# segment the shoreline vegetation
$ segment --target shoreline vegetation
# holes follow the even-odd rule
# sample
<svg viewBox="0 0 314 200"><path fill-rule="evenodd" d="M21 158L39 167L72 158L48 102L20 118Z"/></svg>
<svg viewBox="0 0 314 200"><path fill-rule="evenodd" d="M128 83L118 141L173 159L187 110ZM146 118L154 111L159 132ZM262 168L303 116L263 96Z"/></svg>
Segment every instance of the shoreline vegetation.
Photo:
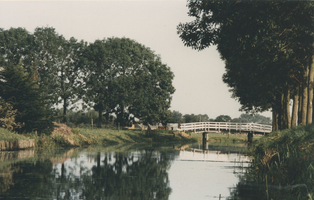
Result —
<svg viewBox="0 0 314 200"><path fill-rule="evenodd" d="M258 192L259 195L254 194L262 199L308 199L312 200L314 196L314 125L297 126L293 128L280 131L276 131L271 133L257 141L251 148L249 153L252 157L252 162L245 175L241 178L233 194L235 198L248 197L250 194Z"/></svg>
<svg viewBox="0 0 314 200"><path fill-rule="evenodd" d="M70 128L63 124L57 124L53 132L49 135L44 134L38 135L36 133L20 134L15 133L3 128L0 128L0 151L1 149L1 142L10 142L34 140L34 144L32 147L45 149L50 148L79 147L89 145L105 145L118 144L141 143L191 143L202 142L202 134L191 134L177 131L163 130L158 129L149 131L137 129L126 129L122 130L112 129L93 129L93 130L86 128ZM222 145L232 143L243 144L247 143L247 136L245 135L209 133L208 142L210 144L220 142ZM254 135L254 141L258 140L262 136ZM8 150L15 150L14 149L6 149Z"/></svg>
<svg viewBox="0 0 314 200"><path fill-rule="evenodd" d="M264 136L253 135L253 144L248 151L248 155L252 156L252 160L251 167L248 168L244 176L240 177L240 181L232 193L236 197L242 197L253 192L259 192L262 199L273 199L279 197L290 199L313 199L314 191L314 125L306 125L280 131L276 131ZM104 129L70 128L63 124L58 124L59 127L55 128L51 135L38 135L33 133L22 135L10 132L6 129L0 128L0 141L31 140L35 141L34 149L55 149L77 147L86 147L91 148L106 147L110 148L111 145L120 145L124 150L124 147L138 145L158 146L177 145L176 149L180 149L187 144L202 142L202 134L191 134L180 132L165 130L152 130L148 133L147 130L124 130ZM247 136L239 134L225 134L209 133L208 145L247 145ZM264 189L260 189L256 191L256 185L263 186Z"/></svg>

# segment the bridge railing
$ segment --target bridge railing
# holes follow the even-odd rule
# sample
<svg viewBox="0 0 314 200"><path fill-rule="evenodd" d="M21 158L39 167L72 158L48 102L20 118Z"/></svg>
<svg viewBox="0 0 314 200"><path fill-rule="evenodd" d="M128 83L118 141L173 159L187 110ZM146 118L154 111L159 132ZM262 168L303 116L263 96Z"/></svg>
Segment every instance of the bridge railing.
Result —
<svg viewBox="0 0 314 200"><path fill-rule="evenodd" d="M230 131L245 131L254 132L269 133L273 130L271 125L267 125L254 123L244 123L224 122L196 122L194 123L182 123L180 126L179 131L191 131L195 132L202 131L216 131L221 132L221 130Z"/></svg>

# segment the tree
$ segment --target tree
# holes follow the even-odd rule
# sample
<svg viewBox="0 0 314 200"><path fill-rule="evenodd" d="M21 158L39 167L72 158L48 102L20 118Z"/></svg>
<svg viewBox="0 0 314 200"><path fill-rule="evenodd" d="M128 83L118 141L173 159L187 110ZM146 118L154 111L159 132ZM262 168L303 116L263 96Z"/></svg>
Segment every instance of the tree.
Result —
<svg viewBox="0 0 314 200"><path fill-rule="evenodd" d="M200 120L201 122L205 122L210 121L210 120L207 114L205 114L201 115L203 114L199 114Z"/></svg>
<svg viewBox="0 0 314 200"><path fill-rule="evenodd" d="M1 50L0 63L4 65L10 63L15 65L20 64L28 73L32 73L33 77L43 94L45 94L51 105L58 104L62 102L63 106L64 116L65 116L70 103L74 103L78 100L77 89L80 84L80 72L78 69L78 62L80 54L85 45L83 41L79 42L73 37L69 40L67 40L56 32L54 28L50 27L38 28L35 29L34 34L31 34L22 28L12 28L8 30L0 29L0 42Z"/></svg>
<svg viewBox="0 0 314 200"><path fill-rule="evenodd" d="M2 66L6 64L6 63L10 63L14 65L20 64L24 67L25 60L30 60L31 55L30 57L29 53L31 48L32 35L25 29L23 28L10 28L9 30L5 30L0 28L0 66Z"/></svg>
<svg viewBox="0 0 314 200"><path fill-rule="evenodd" d="M110 93L112 89L113 85L113 72L106 62L109 57L107 57L107 50L105 44L106 40L97 40L93 43L89 44L83 52L80 67L85 75L84 80L84 88L82 86L83 100L88 106L92 106L99 114L98 126L100 129L102 120L103 113L105 110L108 114L111 110L109 109L112 98L110 98Z"/></svg>
<svg viewBox="0 0 314 200"><path fill-rule="evenodd" d="M183 123L184 121L184 119L182 113L181 113L178 111L173 110L171 113L171 119L168 121L171 123Z"/></svg>
<svg viewBox="0 0 314 200"><path fill-rule="evenodd" d="M183 116L185 123L198 122L199 122L199 116L194 114L186 114Z"/></svg>
<svg viewBox="0 0 314 200"><path fill-rule="evenodd" d="M57 83L56 92L59 98L58 104L61 101L63 105L63 122L66 122L66 116L67 110L70 104L75 104L79 99L79 89L82 85L82 74L79 68L80 57L83 50L84 50L85 44L83 41L79 42L73 37L68 40L65 39L61 36L59 36L59 49L57 53L58 57L56 58L57 74Z"/></svg>
<svg viewBox="0 0 314 200"><path fill-rule="evenodd" d="M46 27L42 28L36 28L34 34L34 53L35 57L34 60L36 68L36 72L38 75L38 81L40 85L50 97L52 105L62 103L63 111L63 122L65 122L67 110L71 104L75 104L78 100L79 95L78 88L82 86L82 74L79 68L79 60L86 45L83 40L79 42L73 37L67 40L56 32L54 28L50 27Z"/></svg>
<svg viewBox="0 0 314 200"><path fill-rule="evenodd" d="M258 114L253 115L249 114L241 114L239 118L240 122L245 123L252 123L267 124L271 124L271 119L268 117L263 116Z"/></svg>
<svg viewBox="0 0 314 200"><path fill-rule="evenodd" d="M85 59L83 67L86 71L85 84L86 82L84 99L85 103L91 103L95 110L98 110L100 119L105 110L106 114L114 113L118 123L123 126L135 118L142 120L146 123L158 122L167 115L171 100L171 96L174 92L174 88L172 85L173 74L168 66L162 63L160 57L156 55L148 48L140 44L133 40L126 38L107 38L109 39L97 40L88 46L84 54Z"/></svg>
<svg viewBox="0 0 314 200"><path fill-rule="evenodd" d="M301 80L303 86L304 94L303 113L310 113L306 107L307 103L311 102L311 99L308 100L306 93L309 87L306 81L308 76L306 72L309 67L314 65L309 60L312 56L314 39L312 34L313 26L312 19L314 2L263 2L229 1L214 2L206 1L190 1L188 5L190 10L189 15L196 18L193 22L178 25L178 31L181 38L186 45L196 49L201 50L210 45L216 44L220 53L226 64L226 72L223 78L224 82L230 87L234 97L239 101L242 106L242 110L253 113L267 110L271 108L275 117L278 112L278 124L280 129L289 127L290 114L288 108L291 91L296 90ZM303 114L302 120L304 125L305 114ZM277 120L273 116L273 120Z"/></svg>
<svg viewBox="0 0 314 200"><path fill-rule="evenodd" d="M196 115L194 114L186 114L183 116L184 120L185 123L196 122L203 122L210 121L210 120L207 114L202 114L204 115L200 114Z"/></svg>
<svg viewBox="0 0 314 200"><path fill-rule="evenodd" d="M219 117L218 115L214 121L217 122L230 122L231 121L231 117L227 115L219 115Z"/></svg>
<svg viewBox="0 0 314 200"><path fill-rule="evenodd" d="M14 111L13 108L10 104L3 101L0 101L0 126L9 130L10 131L14 131L12 130L20 128L24 125L15 121L17 110L15 109Z"/></svg>
<svg viewBox="0 0 314 200"><path fill-rule="evenodd" d="M13 106L13 110L17 110L16 117L16 124L25 124L22 127L16 126L14 130L20 132L18 133L36 131L39 133L50 133L53 126L51 117L52 115L50 107L47 104L45 97L41 95L41 92L38 87L31 74L25 73L23 67L19 65L6 65L2 71L0 71L0 98L7 103Z"/></svg>

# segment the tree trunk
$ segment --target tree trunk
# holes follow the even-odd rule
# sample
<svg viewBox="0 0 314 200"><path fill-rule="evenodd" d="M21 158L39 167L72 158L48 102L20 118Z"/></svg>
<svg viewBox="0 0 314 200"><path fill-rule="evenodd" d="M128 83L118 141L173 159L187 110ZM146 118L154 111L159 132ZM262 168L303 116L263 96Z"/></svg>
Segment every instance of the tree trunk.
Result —
<svg viewBox="0 0 314 200"><path fill-rule="evenodd" d="M66 119L67 107L67 102L66 104L67 99L63 99L63 113L62 122L65 123L66 123Z"/></svg>
<svg viewBox="0 0 314 200"><path fill-rule="evenodd" d="M291 128L295 127L297 123L298 111L298 105L299 101L298 103L299 95L299 85L296 89L296 90L293 96L293 100L292 115L291 124Z"/></svg>
<svg viewBox="0 0 314 200"><path fill-rule="evenodd" d="M99 114L98 123L98 128L101 128L102 116L102 114L103 110L101 109L98 110Z"/></svg>
<svg viewBox="0 0 314 200"><path fill-rule="evenodd" d="M272 114L272 131L277 131L278 129L278 113L274 106L273 105Z"/></svg>
<svg viewBox="0 0 314 200"><path fill-rule="evenodd" d="M279 104L278 119L278 129L280 130L284 129L284 121L285 123L284 115L285 117L284 112L285 114L284 109L284 94L282 93L280 94L279 95Z"/></svg>
<svg viewBox="0 0 314 200"><path fill-rule="evenodd" d="M302 125L306 125L307 123L307 113L308 97L308 82L307 77L308 79L308 74L309 70L308 67L305 67L304 74L304 78L302 98L302 114L301 123Z"/></svg>
<svg viewBox="0 0 314 200"><path fill-rule="evenodd" d="M121 115L120 122L121 126L125 126L124 112L124 105L122 105L121 108Z"/></svg>
<svg viewBox="0 0 314 200"><path fill-rule="evenodd" d="M301 121L302 119L302 101L303 103L302 98L303 90L303 86L300 82L299 85L299 96L298 111L298 118L297 122L298 120L298 125L299 125L303 122Z"/></svg>
<svg viewBox="0 0 314 200"><path fill-rule="evenodd" d="M312 123L313 103L313 85L314 71L314 67L313 60L309 62L310 67L309 65L308 86L308 103L307 120L307 124L311 124ZM313 54L312 59L314 59L314 55Z"/></svg>
<svg viewBox="0 0 314 200"><path fill-rule="evenodd" d="M290 109L290 91L288 88L285 92L284 97L285 97L284 102L285 103L284 107L285 115L284 113L285 117L284 117L285 119L285 127L283 128L288 129L289 129L291 124Z"/></svg>

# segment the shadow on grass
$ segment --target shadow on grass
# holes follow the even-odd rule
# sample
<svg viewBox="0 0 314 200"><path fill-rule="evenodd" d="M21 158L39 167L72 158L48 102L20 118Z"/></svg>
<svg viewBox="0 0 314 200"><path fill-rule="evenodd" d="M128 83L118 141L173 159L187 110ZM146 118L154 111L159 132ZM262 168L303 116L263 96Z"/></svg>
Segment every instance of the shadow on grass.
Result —
<svg viewBox="0 0 314 200"><path fill-rule="evenodd" d="M193 143L197 142L197 139L193 138L188 138L181 135L175 134L175 136L173 131L156 130L152 130L149 132L145 131L138 131L131 133L124 133L133 140L137 142L145 142L164 143L171 143L175 142L184 143Z"/></svg>

